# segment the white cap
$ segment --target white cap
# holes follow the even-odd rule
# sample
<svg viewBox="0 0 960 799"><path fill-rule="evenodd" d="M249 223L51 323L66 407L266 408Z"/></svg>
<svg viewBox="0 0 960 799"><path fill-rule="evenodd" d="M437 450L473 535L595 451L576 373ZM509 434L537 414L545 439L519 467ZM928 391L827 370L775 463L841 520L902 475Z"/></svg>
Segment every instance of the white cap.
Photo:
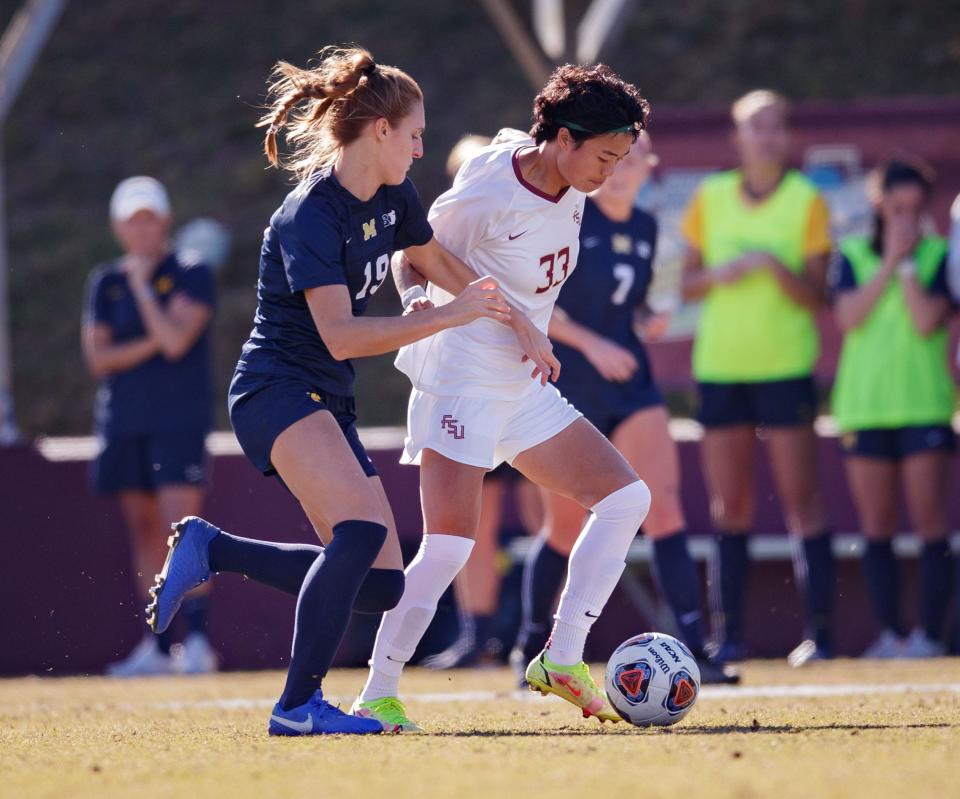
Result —
<svg viewBox="0 0 960 799"><path fill-rule="evenodd" d="M154 178L146 176L136 176L124 180L119 183L113 193L110 203L110 218L115 221L125 221L141 210L148 210L159 216L170 216L170 202L166 191L162 184Z"/></svg>

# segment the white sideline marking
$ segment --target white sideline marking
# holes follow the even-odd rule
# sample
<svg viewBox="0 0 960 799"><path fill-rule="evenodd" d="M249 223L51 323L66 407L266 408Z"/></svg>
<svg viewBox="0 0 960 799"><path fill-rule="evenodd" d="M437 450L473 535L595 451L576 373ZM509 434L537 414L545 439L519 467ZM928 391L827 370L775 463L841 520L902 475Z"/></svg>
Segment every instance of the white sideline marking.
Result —
<svg viewBox="0 0 960 799"><path fill-rule="evenodd" d="M935 693L960 693L960 683L896 683L892 684L815 684L752 686L703 686L698 699L707 700L792 697L797 698L818 698L840 696L857 696L923 692L924 694ZM477 691L404 694L405 701L413 703L489 702L499 700L541 700L529 691L516 690L511 692ZM234 698L228 699L174 701L148 704L147 708L173 711L199 709L239 710L272 708L276 700L271 698ZM330 697L332 704L340 703L341 707L347 707L354 701L352 697Z"/></svg>
<svg viewBox="0 0 960 799"><path fill-rule="evenodd" d="M701 689L700 699L709 701L714 700L791 697L796 698L813 698L895 694L960 693L960 683L896 683L892 684L815 684L748 686L706 686ZM103 712L156 710L173 712L192 710L265 710L272 708L277 700L271 697L238 697L203 700L182 700L141 704L125 703L97 703L83 706L84 712ZM506 700L540 702L543 698L527 690L436 692L405 694L405 700L412 703L489 702ZM62 710L62 705L46 702L40 702L17 706L0 706L0 712L35 713ZM330 696L331 703L347 709L355 698L351 696ZM563 702L557 696L547 696L548 700Z"/></svg>

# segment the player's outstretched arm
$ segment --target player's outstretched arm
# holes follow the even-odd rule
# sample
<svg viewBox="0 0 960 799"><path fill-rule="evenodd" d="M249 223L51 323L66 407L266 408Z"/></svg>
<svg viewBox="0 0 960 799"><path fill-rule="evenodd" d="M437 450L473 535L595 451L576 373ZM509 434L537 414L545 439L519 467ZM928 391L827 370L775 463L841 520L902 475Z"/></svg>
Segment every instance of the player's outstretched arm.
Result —
<svg viewBox="0 0 960 799"><path fill-rule="evenodd" d="M415 314L398 317L353 317L349 292L346 286L340 285L323 286L307 289L304 293L316 327L330 353L338 360L387 353L449 327L464 325L479 318L489 318L503 322L509 320L510 310L493 278L483 278L470 283L451 303Z"/></svg>
<svg viewBox="0 0 960 799"><path fill-rule="evenodd" d="M401 282L396 283L401 295L406 287L415 285L416 278L408 273L407 269L413 270L425 279L451 294L458 295L469 282L476 279L476 273L461 260L433 238L426 245L404 249L404 258L400 260ZM531 362L535 365L531 375L533 379L539 378L544 385L549 380L557 381L560 371L560 363L553 353L553 349L548 337L535 327L523 313L510 305L510 317L508 321L513 330L524 353L522 360ZM404 260L410 265L404 267Z"/></svg>

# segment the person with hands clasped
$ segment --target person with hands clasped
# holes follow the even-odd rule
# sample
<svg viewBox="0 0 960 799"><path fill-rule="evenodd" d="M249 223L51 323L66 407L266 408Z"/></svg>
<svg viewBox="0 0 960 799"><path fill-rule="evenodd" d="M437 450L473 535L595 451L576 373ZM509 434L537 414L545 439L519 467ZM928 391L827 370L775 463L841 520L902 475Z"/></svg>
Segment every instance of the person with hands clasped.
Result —
<svg viewBox="0 0 960 799"><path fill-rule="evenodd" d="M824 306L827 267L831 247L827 206L810 180L786 166L789 147L788 106L782 95L757 89L733 103L734 140L741 162L740 168L710 176L701 184L680 226L687 244L683 280L684 299L704 301L693 348L693 371L700 397L699 419L705 428L701 452L718 550L711 581L719 659L736 661L744 656L743 614L748 564L747 535L754 522L756 499L756 445L758 428L762 431L789 533L801 541L794 564L798 583L806 592L806 638L788 657L793 666L832 656L831 623L834 576L831 538L820 493L814 425L818 401L812 372L820 348L814 314Z"/></svg>
<svg viewBox="0 0 960 799"><path fill-rule="evenodd" d="M868 592L882 632L864 653L864 658L933 657L944 654L944 622L953 579L953 561L948 538L947 497L955 438L951 424L957 398L949 367L947 320L954 308L947 284L947 244L943 238L922 232L933 181L931 170L919 162L901 159L888 162L871 175L876 212L872 236L849 237L841 243L841 259L836 275L834 315L845 335L832 400L833 414L840 430L850 488L867 542L864 558ZM920 559L920 625L905 637L900 617L898 565L891 545L897 522L897 498L902 487L913 528L923 541Z"/></svg>
<svg viewBox="0 0 960 799"><path fill-rule="evenodd" d="M83 330L83 351L89 371L101 380L95 411L99 451L91 466L95 490L117 498L130 535L139 594L146 599L158 562L163 559L170 522L201 511L207 474L205 438L210 427L211 381L209 330L216 302L214 279L208 266L190 262L172 251L170 243L171 209L166 189L154 178L139 175L120 182L109 204L113 232L125 255L92 273ZM206 635L208 591L203 588L189 596L184 612L188 631L179 658L171 658L171 633L147 634L129 656L108 666L110 676L140 676L175 672L202 673L217 669L217 657Z"/></svg>

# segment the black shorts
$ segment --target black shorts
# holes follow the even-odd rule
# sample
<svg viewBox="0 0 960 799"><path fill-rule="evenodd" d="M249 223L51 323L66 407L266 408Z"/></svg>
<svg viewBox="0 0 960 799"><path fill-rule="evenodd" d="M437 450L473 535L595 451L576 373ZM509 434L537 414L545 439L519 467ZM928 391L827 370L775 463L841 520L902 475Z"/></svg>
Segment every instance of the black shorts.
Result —
<svg viewBox="0 0 960 799"><path fill-rule="evenodd" d="M508 463L504 461L485 475L494 479L498 479L510 482L514 482L522 475Z"/></svg>
<svg viewBox="0 0 960 799"><path fill-rule="evenodd" d="M875 428L846 432L840 436L841 447L847 455L897 461L915 454L932 451L953 452L956 447L954 430L948 425L922 425L896 428Z"/></svg>
<svg viewBox="0 0 960 799"><path fill-rule="evenodd" d="M562 377L557 386L563 396L589 421L608 439L618 425L638 411L665 404L657 384L650 379L632 379L625 384L605 380L591 369L591 374L585 375L581 372L564 373L567 377Z"/></svg>
<svg viewBox="0 0 960 799"><path fill-rule="evenodd" d="M811 424L817 416L817 398L816 387L812 376L800 378L750 383L726 383L698 382L700 401L699 421L707 428L749 424L756 426L780 427Z"/></svg>
<svg viewBox="0 0 960 799"><path fill-rule="evenodd" d="M282 432L298 421L320 410L327 410L334 416L357 461L368 478L377 475L377 471L361 442L356 427L355 398L327 394L299 379L283 377L270 377L237 371L230 386L228 402L232 426L243 451L256 468L269 477L277 473L269 458L275 441Z"/></svg>
<svg viewBox="0 0 960 799"><path fill-rule="evenodd" d="M620 424L636 412L664 404L663 397L656 384L651 383L641 389L631 391L628 397L621 394L605 397L602 392L597 396L576 401L572 401L574 405L605 437L609 438Z"/></svg>
<svg viewBox="0 0 960 799"><path fill-rule="evenodd" d="M91 463L90 477L94 488L98 493L109 494L125 490L154 491L162 485L185 485L202 486L206 484L208 473L208 463L205 451L205 431L136 434L100 437L100 452Z"/></svg>

